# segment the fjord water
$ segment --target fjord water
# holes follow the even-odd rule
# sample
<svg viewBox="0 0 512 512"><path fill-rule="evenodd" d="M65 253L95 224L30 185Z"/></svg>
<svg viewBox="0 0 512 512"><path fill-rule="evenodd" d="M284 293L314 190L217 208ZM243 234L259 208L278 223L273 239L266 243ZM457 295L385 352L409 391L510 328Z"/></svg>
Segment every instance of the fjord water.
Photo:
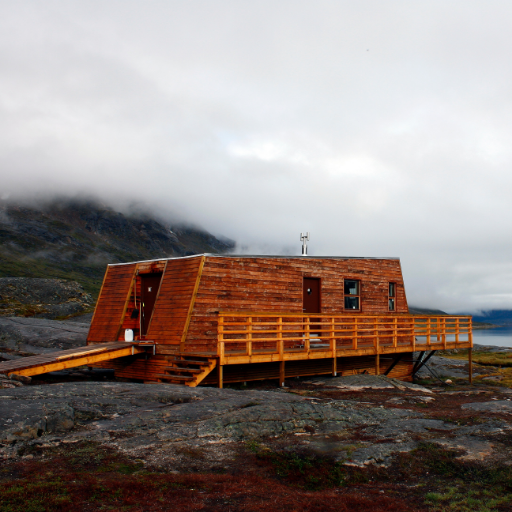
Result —
<svg viewBox="0 0 512 512"><path fill-rule="evenodd" d="M511 325L506 327L502 327L490 329L474 330L473 333L473 340L474 344L484 345L488 345L512 348L512 329Z"/></svg>

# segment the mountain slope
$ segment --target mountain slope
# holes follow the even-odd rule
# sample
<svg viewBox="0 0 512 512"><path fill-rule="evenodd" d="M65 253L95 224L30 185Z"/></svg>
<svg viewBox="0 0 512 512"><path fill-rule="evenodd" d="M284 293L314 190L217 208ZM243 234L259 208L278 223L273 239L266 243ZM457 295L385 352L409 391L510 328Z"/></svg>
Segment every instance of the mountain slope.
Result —
<svg viewBox="0 0 512 512"><path fill-rule="evenodd" d="M216 253L228 251L235 245L230 241L222 241L201 229L180 225L172 226L145 213L123 214L97 202L80 200L57 200L38 206L25 206L7 202L0 203L0 277L28 277L72 279L81 283L87 292L97 296L107 264L207 252Z"/></svg>
<svg viewBox="0 0 512 512"><path fill-rule="evenodd" d="M501 325L508 326L512 325L512 310L487 310L489 311L484 311L479 315L473 315L473 320L479 322L488 323L496 325Z"/></svg>

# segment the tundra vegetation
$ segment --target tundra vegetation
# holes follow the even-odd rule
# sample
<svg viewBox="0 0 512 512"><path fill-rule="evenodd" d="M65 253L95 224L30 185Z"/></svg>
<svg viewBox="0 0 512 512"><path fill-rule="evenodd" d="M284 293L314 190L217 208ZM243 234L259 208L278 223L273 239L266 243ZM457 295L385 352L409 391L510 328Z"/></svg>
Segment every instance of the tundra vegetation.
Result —
<svg viewBox="0 0 512 512"><path fill-rule="evenodd" d="M154 511L168 510L257 511L285 510L338 511L503 511L512 509L511 427L512 395L508 387L481 383L471 386L464 379L453 376L454 384L443 387L439 381L424 379L421 386L412 386L389 379L367 376L289 380L284 390L269 382L235 386L225 390L116 382L76 370L67 374L41 376L29 386L1 390L1 420L0 512L28 511L105 510Z"/></svg>

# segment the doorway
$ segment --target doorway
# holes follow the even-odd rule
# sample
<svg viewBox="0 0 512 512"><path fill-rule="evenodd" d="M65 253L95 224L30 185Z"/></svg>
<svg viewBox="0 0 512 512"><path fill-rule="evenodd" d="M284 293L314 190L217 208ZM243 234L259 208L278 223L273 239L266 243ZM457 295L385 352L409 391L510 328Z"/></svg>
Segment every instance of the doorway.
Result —
<svg viewBox="0 0 512 512"><path fill-rule="evenodd" d="M155 304L163 273L152 273L150 274L141 274L141 334L142 336L146 335L148 329Z"/></svg>
<svg viewBox="0 0 512 512"><path fill-rule="evenodd" d="M314 278L305 277L303 280L303 313L321 313L320 288L320 278Z"/></svg>
<svg viewBox="0 0 512 512"><path fill-rule="evenodd" d="M303 277L303 313L321 313L321 286L320 278L315 278ZM310 318L310 336L317 338L321 333L320 318Z"/></svg>

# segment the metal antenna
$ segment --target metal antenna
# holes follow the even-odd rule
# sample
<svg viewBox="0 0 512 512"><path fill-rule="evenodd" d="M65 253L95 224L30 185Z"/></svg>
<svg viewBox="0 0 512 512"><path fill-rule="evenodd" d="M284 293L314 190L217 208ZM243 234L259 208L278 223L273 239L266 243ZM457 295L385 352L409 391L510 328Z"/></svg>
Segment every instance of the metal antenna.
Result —
<svg viewBox="0 0 512 512"><path fill-rule="evenodd" d="M300 239L301 240L303 245L302 248L302 254L303 256L307 256L307 240L308 242L310 238L310 234L308 231L306 234L302 233L301 232Z"/></svg>

